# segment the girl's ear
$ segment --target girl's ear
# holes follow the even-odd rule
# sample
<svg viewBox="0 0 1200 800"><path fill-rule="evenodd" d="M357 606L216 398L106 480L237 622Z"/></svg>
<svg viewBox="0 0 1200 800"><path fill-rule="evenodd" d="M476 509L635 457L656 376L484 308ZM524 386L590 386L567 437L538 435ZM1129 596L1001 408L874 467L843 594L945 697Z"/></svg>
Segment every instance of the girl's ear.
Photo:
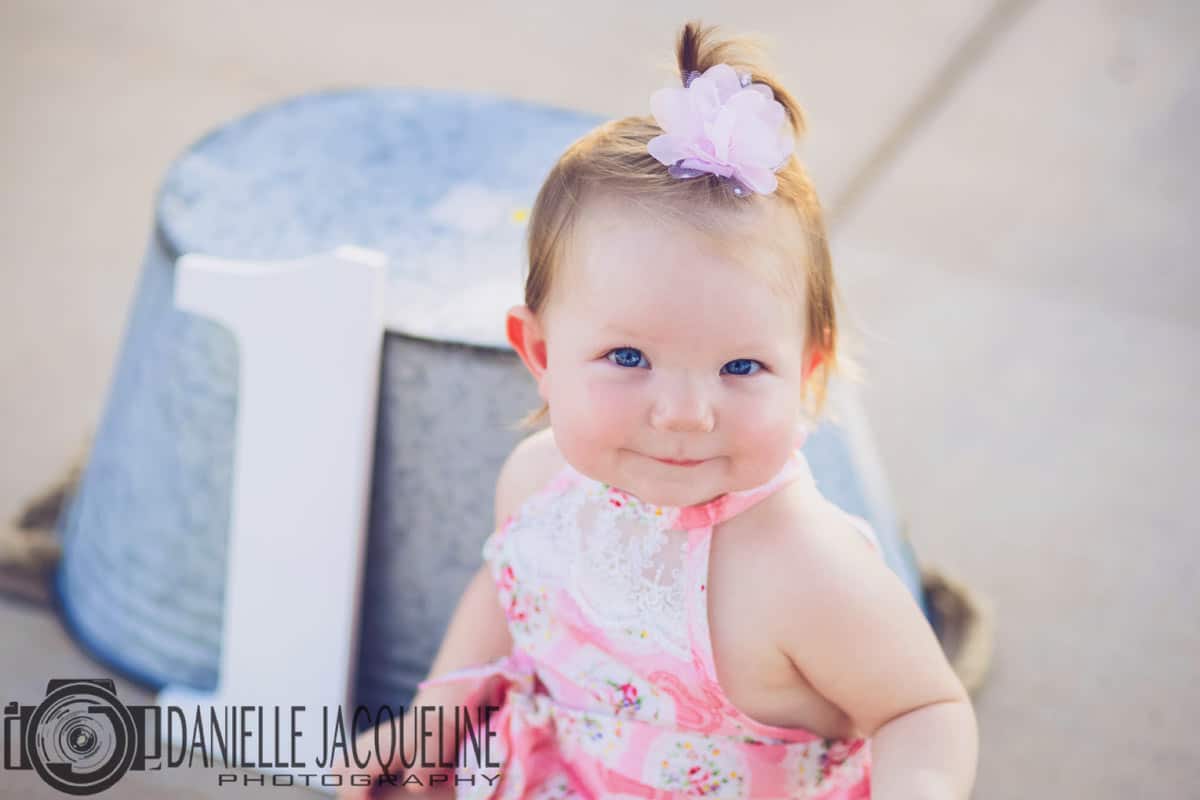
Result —
<svg viewBox="0 0 1200 800"><path fill-rule="evenodd" d="M543 385L548 363L544 331L540 322L531 310L525 304L509 308L506 317L506 332L508 340L538 384L539 393L545 401Z"/></svg>
<svg viewBox="0 0 1200 800"><path fill-rule="evenodd" d="M821 350L814 350L811 355L808 365L804 371L803 380L808 381L812 374L823 361L823 355Z"/></svg>
<svg viewBox="0 0 1200 800"><path fill-rule="evenodd" d="M808 357L808 362L803 371L803 380L807 381L813 373L822 363L825 359L825 355L828 351L830 333L832 332L828 326L823 329L824 335L823 341L820 344L812 346L810 355Z"/></svg>

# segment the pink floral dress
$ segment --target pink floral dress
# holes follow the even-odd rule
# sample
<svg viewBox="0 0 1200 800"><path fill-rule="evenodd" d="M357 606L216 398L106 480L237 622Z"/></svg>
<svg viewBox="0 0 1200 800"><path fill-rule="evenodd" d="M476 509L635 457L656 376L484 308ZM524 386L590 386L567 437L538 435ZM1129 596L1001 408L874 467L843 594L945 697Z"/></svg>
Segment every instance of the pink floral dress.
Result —
<svg viewBox="0 0 1200 800"><path fill-rule="evenodd" d="M489 664L461 669L424 682L420 686L457 681L475 682L464 706L500 705L490 722L492 767L477 765L465 741L454 780L458 798L567 798L774 797L848 800L870 797L869 740L824 739L808 731L760 724L733 706L717 683L708 626L706 583L712 527L742 511L792 480L813 481L807 463L798 447L780 472L766 484L689 507L657 507L566 467L487 538L483 546L514 641L513 653ZM876 536L864 520L849 517L878 553Z"/></svg>

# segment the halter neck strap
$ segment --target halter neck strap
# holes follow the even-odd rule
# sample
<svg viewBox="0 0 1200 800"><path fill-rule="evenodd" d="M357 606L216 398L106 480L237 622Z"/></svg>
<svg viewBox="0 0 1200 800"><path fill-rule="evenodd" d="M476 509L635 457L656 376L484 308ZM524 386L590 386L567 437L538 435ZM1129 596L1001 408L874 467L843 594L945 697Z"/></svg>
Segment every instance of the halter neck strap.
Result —
<svg viewBox="0 0 1200 800"><path fill-rule="evenodd" d="M727 493L704 503L678 508L673 527L677 529L692 530L714 526L734 516L761 501L789 482L798 478L812 479L807 462L800 450L795 448L782 468L773 478L757 487Z"/></svg>

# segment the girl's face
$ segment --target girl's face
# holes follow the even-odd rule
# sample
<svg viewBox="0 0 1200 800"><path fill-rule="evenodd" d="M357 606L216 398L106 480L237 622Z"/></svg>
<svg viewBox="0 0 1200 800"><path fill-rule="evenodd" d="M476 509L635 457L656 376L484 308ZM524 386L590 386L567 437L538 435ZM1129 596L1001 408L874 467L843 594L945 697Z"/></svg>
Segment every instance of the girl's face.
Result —
<svg viewBox="0 0 1200 800"><path fill-rule="evenodd" d="M740 253L740 264L688 228L670 228L609 202L590 209L577 226L569 262L564 264L540 321L524 305L510 310L509 336L537 381L540 395L548 403L554 438L564 458L581 473L624 490L649 503L671 506L694 505L728 492L755 487L772 478L789 456L802 415L803 311L800 300L786 296L764 279L779 266L767 250Z"/></svg>

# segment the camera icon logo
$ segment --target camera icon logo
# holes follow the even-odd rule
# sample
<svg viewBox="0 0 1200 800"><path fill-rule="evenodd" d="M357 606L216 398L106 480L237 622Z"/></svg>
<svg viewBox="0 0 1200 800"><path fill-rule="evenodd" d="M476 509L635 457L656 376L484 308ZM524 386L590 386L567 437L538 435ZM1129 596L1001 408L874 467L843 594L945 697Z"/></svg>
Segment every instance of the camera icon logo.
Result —
<svg viewBox="0 0 1200 800"><path fill-rule="evenodd" d="M113 786L131 768L142 751L141 732L144 728L128 707L117 698L114 682L110 679L50 679L47 684L46 697L35 706L10 702L4 708L4 768L9 769L33 769L50 786L66 794L87 795L99 793Z"/></svg>

